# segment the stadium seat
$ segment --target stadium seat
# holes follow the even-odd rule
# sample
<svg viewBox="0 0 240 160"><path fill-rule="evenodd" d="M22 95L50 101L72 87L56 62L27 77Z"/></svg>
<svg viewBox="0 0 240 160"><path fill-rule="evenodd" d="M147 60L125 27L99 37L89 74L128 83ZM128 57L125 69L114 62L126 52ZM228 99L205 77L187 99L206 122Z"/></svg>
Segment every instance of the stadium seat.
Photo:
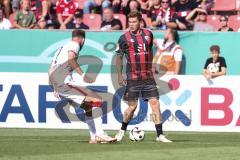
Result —
<svg viewBox="0 0 240 160"><path fill-rule="evenodd" d="M100 29L101 23L101 15L97 14L84 14L83 16L83 20L85 24L89 26L90 29Z"/></svg>
<svg viewBox="0 0 240 160"><path fill-rule="evenodd" d="M114 14L114 18L117 19L119 19L121 22L124 30L125 28L126 30L126 16L122 14Z"/></svg>
<svg viewBox="0 0 240 160"><path fill-rule="evenodd" d="M238 31L238 30L240 27L240 15L233 15L229 17L229 25L232 29L233 28L234 31Z"/></svg>
<svg viewBox="0 0 240 160"><path fill-rule="evenodd" d="M210 10L215 11L231 11L236 10L236 0L215 0L215 4L213 8Z"/></svg>
<svg viewBox="0 0 240 160"><path fill-rule="evenodd" d="M218 15L208 15L207 20L207 22L213 26L214 27L214 31L217 31L220 27L220 19L219 21L220 16Z"/></svg>
<svg viewBox="0 0 240 160"><path fill-rule="evenodd" d="M151 26L151 19L146 15L148 14L142 14L142 17L145 21L147 26Z"/></svg>

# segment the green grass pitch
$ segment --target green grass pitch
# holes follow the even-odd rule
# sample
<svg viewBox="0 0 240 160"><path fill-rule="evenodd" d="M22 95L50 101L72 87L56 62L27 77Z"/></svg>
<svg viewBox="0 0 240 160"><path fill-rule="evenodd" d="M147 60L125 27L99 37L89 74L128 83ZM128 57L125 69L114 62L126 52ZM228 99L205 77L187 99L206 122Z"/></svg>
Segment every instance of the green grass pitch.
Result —
<svg viewBox="0 0 240 160"><path fill-rule="evenodd" d="M143 160L240 160L240 133L209 133L187 132L166 132L167 136L175 143L165 144L159 142L155 142L155 132L145 132L145 140L141 142L131 142L128 138L127 134L121 143L111 144L88 144L89 137L87 130L67 130L45 129L10 129L0 128L0 160L32 160L69 160L73 159L86 160L123 160L127 159L132 160L138 159ZM108 131L109 135L113 135L117 132L113 131Z"/></svg>

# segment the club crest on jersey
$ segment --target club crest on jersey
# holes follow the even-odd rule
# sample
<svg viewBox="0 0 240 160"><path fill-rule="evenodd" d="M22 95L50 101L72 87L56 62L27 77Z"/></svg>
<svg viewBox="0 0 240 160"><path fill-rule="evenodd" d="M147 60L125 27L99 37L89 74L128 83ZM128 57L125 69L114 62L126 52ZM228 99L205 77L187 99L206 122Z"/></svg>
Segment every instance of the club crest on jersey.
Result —
<svg viewBox="0 0 240 160"><path fill-rule="evenodd" d="M130 39L131 42L134 42L134 39Z"/></svg>
<svg viewBox="0 0 240 160"><path fill-rule="evenodd" d="M144 36L145 40L147 40L148 42L149 36Z"/></svg>

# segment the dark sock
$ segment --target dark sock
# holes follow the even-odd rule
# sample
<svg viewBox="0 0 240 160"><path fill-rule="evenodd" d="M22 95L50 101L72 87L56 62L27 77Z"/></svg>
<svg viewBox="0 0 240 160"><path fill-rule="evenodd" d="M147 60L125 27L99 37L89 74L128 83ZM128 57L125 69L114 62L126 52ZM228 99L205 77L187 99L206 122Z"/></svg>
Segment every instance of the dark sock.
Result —
<svg viewBox="0 0 240 160"><path fill-rule="evenodd" d="M122 125L121 130L122 130L126 131L128 124L129 123L122 122Z"/></svg>
<svg viewBox="0 0 240 160"><path fill-rule="evenodd" d="M156 127L157 137L161 134L163 134L162 127L162 123L158 124L156 124L155 127Z"/></svg>

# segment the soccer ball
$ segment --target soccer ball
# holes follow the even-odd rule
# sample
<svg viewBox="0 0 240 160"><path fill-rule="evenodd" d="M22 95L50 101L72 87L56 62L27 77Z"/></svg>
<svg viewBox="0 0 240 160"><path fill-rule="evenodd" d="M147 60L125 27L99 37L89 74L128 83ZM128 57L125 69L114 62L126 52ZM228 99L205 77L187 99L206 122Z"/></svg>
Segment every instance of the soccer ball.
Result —
<svg viewBox="0 0 240 160"><path fill-rule="evenodd" d="M129 137L131 141L142 141L144 138L144 131L139 129L138 127L134 127L129 133Z"/></svg>
<svg viewBox="0 0 240 160"><path fill-rule="evenodd" d="M207 70L212 73L215 73L219 71L219 68L217 64L212 63L208 65Z"/></svg>

